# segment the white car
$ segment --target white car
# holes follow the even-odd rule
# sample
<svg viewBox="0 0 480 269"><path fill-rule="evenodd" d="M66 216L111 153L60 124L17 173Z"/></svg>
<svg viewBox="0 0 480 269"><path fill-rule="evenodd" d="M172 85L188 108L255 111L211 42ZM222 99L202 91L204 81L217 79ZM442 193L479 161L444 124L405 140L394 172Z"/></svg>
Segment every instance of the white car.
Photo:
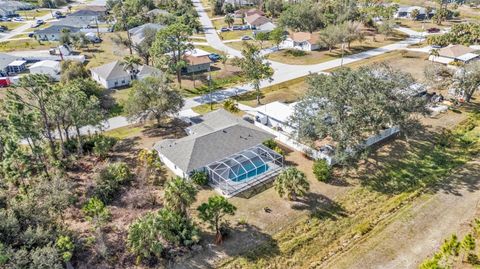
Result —
<svg viewBox="0 0 480 269"><path fill-rule="evenodd" d="M14 19L13 17L13 21L19 22L24 21L24 18L20 17L15 17Z"/></svg>

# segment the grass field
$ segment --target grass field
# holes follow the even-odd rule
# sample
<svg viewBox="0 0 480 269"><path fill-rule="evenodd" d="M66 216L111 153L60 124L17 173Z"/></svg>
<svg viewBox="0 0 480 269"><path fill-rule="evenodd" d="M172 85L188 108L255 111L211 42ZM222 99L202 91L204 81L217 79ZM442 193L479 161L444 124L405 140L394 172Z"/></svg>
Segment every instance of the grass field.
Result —
<svg viewBox="0 0 480 269"><path fill-rule="evenodd" d="M51 14L51 10L49 9L33 9L35 10L31 10L19 11L19 14L27 20L31 20L36 19L40 17L44 16L48 14Z"/></svg>
<svg viewBox="0 0 480 269"><path fill-rule="evenodd" d="M24 24L23 22L0 22L0 26L4 26L8 28L8 30L13 30L20 26Z"/></svg>
<svg viewBox="0 0 480 269"><path fill-rule="evenodd" d="M88 48L82 49L81 53L86 55L88 63L86 67L90 68L98 66L117 60L122 60L125 55L128 55L128 48L115 44L112 38L115 38L117 33L102 33L100 37L104 40L101 43L93 45L89 45ZM123 32L119 34L124 34Z"/></svg>
<svg viewBox="0 0 480 269"><path fill-rule="evenodd" d="M466 139L472 131L464 129L463 125L454 131L452 136L448 137L445 144L434 143L443 139L440 134L428 133L428 137L418 136L407 144L404 140L398 140L390 143L361 163L357 172L339 173L336 175L353 187L333 201L318 194L311 194L318 199L314 206L306 206L310 213L296 219L294 223L276 233L262 245L254 247L246 253L223 261L217 265L221 268L271 268L272 264L276 268L319 268L331 257L363 238L375 227L383 225L382 221L393 214L416 198L421 197L423 192L441 191L444 179L455 169L462 166L478 152L478 141ZM480 123L477 118L475 125Z"/></svg>
<svg viewBox="0 0 480 269"><path fill-rule="evenodd" d="M0 42L0 51L4 52L8 52L18 50L43 50L58 46L58 42L52 41L45 41L39 42L33 39L21 39L19 40L12 40L8 41Z"/></svg>

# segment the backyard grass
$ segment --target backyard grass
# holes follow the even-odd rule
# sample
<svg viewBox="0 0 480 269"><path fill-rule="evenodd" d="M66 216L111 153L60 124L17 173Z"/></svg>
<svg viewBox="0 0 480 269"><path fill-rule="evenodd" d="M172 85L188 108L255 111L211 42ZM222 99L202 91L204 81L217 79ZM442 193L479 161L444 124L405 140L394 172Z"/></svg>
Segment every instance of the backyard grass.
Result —
<svg viewBox="0 0 480 269"><path fill-rule="evenodd" d="M461 21L460 20L456 20L446 21L439 25L435 23L431 20L420 21L416 20L416 21L409 19L397 19L396 21L398 25L409 28L415 31L421 32L425 31L430 28L435 28L444 29L452 26L453 25L457 23L461 23Z"/></svg>
<svg viewBox="0 0 480 269"><path fill-rule="evenodd" d="M212 53L221 54L222 52L210 46L202 45L195 45L196 48L203 50L207 52Z"/></svg>
<svg viewBox="0 0 480 269"><path fill-rule="evenodd" d="M36 41L35 39L31 38L27 35L30 35L27 33L21 33L23 34L19 34L12 37L14 39L19 38L23 38L27 39L27 38L31 40L32 41Z"/></svg>
<svg viewBox="0 0 480 269"><path fill-rule="evenodd" d="M100 37L104 40L101 43L88 46L88 47L81 50L81 54L85 54L88 62L86 66L88 68L86 69L98 66L117 60L122 60L125 55L128 55L128 48L118 45L113 42L112 38L115 38L117 33L102 33ZM122 32L118 34L126 34Z"/></svg>
<svg viewBox="0 0 480 269"><path fill-rule="evenodd" d="M43 50L58 46L58 42L52 41L43 41L39 42L33 39L20 39L18 40L12 40L1 42L0 43L0 51L3 52L9 52L19 50L19 51L24 50Z"/></svg>
<svg viewBox="0 0 480 269"><path fill-rule="evenodd" d="M342 49L339 47L331 51L325 50L307 52L302 56L295 56L288 52L290 50L282 50L269 54L268 58L273 61L284 63L302 65L307 65L316 64L340 58L342 55ZM354 54L388 45L402 40L408 37L406 35L397 31L394 36L387 38L381 35L375 35L375 37L368 37L362 42L355 41L351 45L351 49L346 49L344 52L344 56Z"/></svg>
<svg viewBox="0 0 480 269"><path fill-rule="evenodd" d="M447 136L431 133L421 137L416 137L407 144L404 140L396 140L370 156L367 160L361 162L357 172L339 173L339 177L353 187L332 201L318 193L312 193L308 199L316 199L307 205L302 202L292 203L292 207L302 206L311 212L295 219L294 223L274 234L271 239L245 253L223 261L217 265L221 268L270 268L273 264L275 268L320 268L334 255L344 251L363 238L375 227L383 225L384 221L417 198L441 190L449 183L444 181L453 170L462 166L479 152L478 141L468 138L475 129L471 129L471 119L468 123L464 123ZM474 119L474 126L480 124L480 116Z"/></svg>
<svg viewBox="0 0 480 269"><path fill-rule="evenodd" d="M254 40L250 40L246 41L238 41L225 43L225 45L233 48L238 50L242 50L243 49L243 45L245 42L248 43L252 43L262 48L269 48L273 46L273 44L271 41L267 41L261 42ZM293 64L292 62L291 64Z"/></svg>

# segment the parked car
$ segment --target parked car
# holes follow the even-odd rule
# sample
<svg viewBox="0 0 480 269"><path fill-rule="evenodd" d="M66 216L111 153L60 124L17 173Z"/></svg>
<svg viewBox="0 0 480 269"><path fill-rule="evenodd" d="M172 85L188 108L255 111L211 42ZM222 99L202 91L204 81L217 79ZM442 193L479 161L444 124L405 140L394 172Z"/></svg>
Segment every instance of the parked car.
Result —
<svg viewBox="0 0 480 269"><path fill-rule="evenodd" d="M241 30L248 30L251 28L247 25L243 25L242 27L241 25Z"/></svg>
<svg viewBox="0 0 480 269"><path fill-rule="evenodd" d="M439 33L441 30L438 28L433 27L426 30L428 31L426 32L431 33Z"/></svg>
<svg viewBox="0 0 480 269"><path fill-rule="evenodd" d="M54 12L54 15L62 15L62 12L57 10L57 11Z"/></svg>
<svg viewBox="0 0 480 269"><path fill-rule="evenodd" d="M233 26L232 29L235 30L242 30L242 26L235 25L237 26Z"/></svg>
<svg viewBox="0 0 480 269"><path fill-rule="evenodd" d="M13 17L13 21L19 22L24 21L24 18L20 17L15 17L14 19Z"/></svg>
<svg viewBox="0 0 480 269"><path fill-rule="evenodd" d="M62 18L65 18L66 16L62 14L54 14L54 18L58 19Z"/></svg>
<svg viewBox="0 0 480 269"><path fill-rule="evenodd" d="M222 27L220 30L221 32L225 32L230 31L230 29L226 27Z"/></svg>
<svg viewBox="0 0 480 269"><path fill-rule="evenodd" d="M32 25L31 23L31 28L36 28L40 26L41 25L37 23L33 23Z"/></svg>
<svg viewBox="0 0 480 269"><path fill-rule="evenodd" d="M3 32L8 31L8 27L6 26L0 25L0 32Z"/></svg>
<svg viewBox="0 0 480 269"><path fill-rule="evenodd" d="M28 36L29 38L33 38L34 37L34 33L29 33Z"/></svg>
<svg viewBox="0 0 480 269"><path fill-rule="evenodd" d="M220 55L216 54L217 53L213 53L208 55L209 59L215 62L216 62L221 59Z"/></svg>
<svg viewBox="0 0 480 269"><path fill-rule="evenodd" d="M39 25L44 24L44 21L40 19L36 20L35 23Z"/></svg>
<svg viewBox="0 0 480 269"><path fill-rule="evenodd" d="M241 40L252 40L252 37L251 37L247 35L243 36L242 35Z"/></svg>

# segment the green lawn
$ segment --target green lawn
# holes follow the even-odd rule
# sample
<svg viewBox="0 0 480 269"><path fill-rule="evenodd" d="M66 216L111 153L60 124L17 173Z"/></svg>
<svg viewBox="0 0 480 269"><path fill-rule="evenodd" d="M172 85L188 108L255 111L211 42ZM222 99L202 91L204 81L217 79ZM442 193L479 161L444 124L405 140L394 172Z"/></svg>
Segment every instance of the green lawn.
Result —
<svg viewBox="0 0 480 269"><path fill-rule="evenodd" d="M33 10L29 10L21 11L17 12L23 17L28 20L33 20L51 13L50 9L35 9Z"/></svg>
<svg viewBox="0 0 480 269"><path fill-rule="evenodd" d="M20 26L24 24L23 22L0 22L0 26L4 26L8 28L9 30L13 30Z"/></svg>
<svg viewBox="0 0 480 269"><path fill-rule="evenodd" d="M192 108L193 111L201 115L203 115L212 111L217 110L223 108L224 101L220 103L213 103L212 105L208 104L205 104L198 106ZM245 114L246 113L240 110L237 112L232 114L238 115L236 116L241 116Z"/></svg>
<svg viewBox="0 0 480 269"><path fill-rule="evenodd" d="M43 50L58 46L58 42L51 41L45 41L39 42L33 39L29 39L25 40L21 39L23 40L12 40L8 41L0 42L0 51L5 52L13 51L18 50Z"/></svg>
<svg viewBox="0 0 480 269"><path fill-rule="evenodd" d="M125 138L130 137L135 134L139 134L144 128L143 127L131 126L124 126L126 127L122 127L104 132L104 135L110 136L116 138L120 140Z"/></svg>

